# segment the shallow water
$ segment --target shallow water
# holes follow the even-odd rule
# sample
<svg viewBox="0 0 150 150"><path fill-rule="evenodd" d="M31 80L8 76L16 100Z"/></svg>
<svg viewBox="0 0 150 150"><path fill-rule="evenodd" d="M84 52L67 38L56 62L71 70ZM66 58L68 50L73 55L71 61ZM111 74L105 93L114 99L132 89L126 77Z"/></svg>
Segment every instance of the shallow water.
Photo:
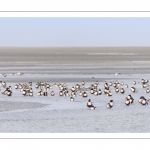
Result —
<svg viewBox="0 0 150 150"><path fill-rule="evenodd" d="M143 88L142 88L140 83L133 85L133 81L141 82L142 78L150 80L150 57L149 48L144 48L139 48L136 52L136 48L128 50L124 49L120 51L119 49L113 49L113 53L110 48L102 50L95 49L81 50L62 50L58 49L54 51L50 50L41 51L40 49L36 51L34 50L27 50L28 54L22 53L18 49L13 51L9 50L0 49L0 73L6 73L7 76L0 75L0 81L5 81L8 86L13 86L13 93L11 97L0 94L0 132L47 132L64 133L69 132L80 133L84 133L88 132L93 133L117 133L124 132L129 133L150 132L150 106L143 106L137 102L141 95L147 98L150 98L150 93L147 94ZM87 98L83 98L77 95L74 102L70 102L70 97L62 97L58 96L58 89L54 88L49 91L53 90L57 93L53 98L50 94L46 97L36 96L39 90L35 89L35 83L40 81L49 83L49 84L66 82L69 88L78 83L79 84L83 81L85 81L85 87L89 87L92 82L99 81L99 85L98 88L103 89L104 82L111 81L116 81L114 80L122 81L130 87L125 89L125 94L116 94L111 86L112 97L108 97L105 95L94 96L89 93ZM23 83L33 81L33 87L34 97L29 97L23 96L19 91L14 89L14 85L17 83ZM135 101L133 105L127 106L125 104L125 97L130 94L131 94ZM85 106L89 98L91 99L97 110L90 110ZM106 105L112 98L114 101L114 107L111 109L107 109ZM133 93L129 90L131 86L137 87L138 91L137 93ZM11 74L19 71L24 72L22 76ZM119 72L122 75L114 75ZM5 90L1 87L0 87L1 91ZM93 81L92 77L96 77Z"/></svg>

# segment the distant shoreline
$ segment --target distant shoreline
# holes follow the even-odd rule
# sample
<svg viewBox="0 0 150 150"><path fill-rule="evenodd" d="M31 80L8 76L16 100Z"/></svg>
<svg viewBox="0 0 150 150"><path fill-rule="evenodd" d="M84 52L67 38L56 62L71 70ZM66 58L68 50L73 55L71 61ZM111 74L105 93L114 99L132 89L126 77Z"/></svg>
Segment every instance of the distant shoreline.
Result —
<svg viewBox="0 0 150 150"><path fill-rule="evenodd" d="M150 46L0 46L0 50L2 48L150 48Z"/></svg>

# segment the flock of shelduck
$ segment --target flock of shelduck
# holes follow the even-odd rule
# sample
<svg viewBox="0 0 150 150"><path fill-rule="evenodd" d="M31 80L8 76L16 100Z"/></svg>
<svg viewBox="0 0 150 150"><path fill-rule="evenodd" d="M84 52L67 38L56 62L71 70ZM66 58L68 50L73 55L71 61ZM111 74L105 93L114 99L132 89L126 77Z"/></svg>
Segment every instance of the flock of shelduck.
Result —
<svg viewBox="0 0 150 150"><path fill-rule="evenodd" d="M109 83L104 83L104 89L99 89L98 87L99 83L100 82L96 81L88 87L84 87L86 82L82 81L81 84L77 84L68 89L68 87L66 83L62 84L58 83L53 83L55 84L51 85L48 83L41 82L37 82L35 85L35 88L39 90L37 94L37 96L46 96L50 95L51 96L55 96L56 94L54 90L54 88L55 88L59 89L58 96L62 97L63 96L70 97L70 101L72 102L75 101L75 97L78 96L85 98L89 97L89 96L87 92L88 90L90 94L96 96L105 95L109 97L110 97L114 94L112 94L112 90L116 93L125 94L125 89L123 88L129 88L129 86L123 82L113 81L107 82ZM16 83L14 88L19 91L20 91L23 96L28 96L32 97L33 95L32 82L29 82L27 83L20 84L19 82L17 85ZM132 81L134 86L132 86L131 85L130 90L132 93L136 93L139 91L134 87L137 83L141 83L141 87L146 89L145 91L146 93L150 93L150 89L147 87L149 87L148 80L142 79L141 82ZM12 88L11 86L7 86L6 82L2 81L0 81L0 87L4 89L1 93L8 96L12 96ZM130 105L134 103L134 100L130 93L125 99L125 105L129 106ZM145 96L141 96L138 101L141 105L148 105L149 99L144 97ZM96 108L93 104L90 98L87 103L87 107L92 110L95 110ZM106 105L106 108L111 109L114 105L114 100L111 99ZM23 73L19 72L15 73L18 75L23 75ZM8 75L4 74L2 75L5 77ZM93 77L91 78L95 80L95 78ZM120 74L121 73L117 73L116 75Z"/></svg>

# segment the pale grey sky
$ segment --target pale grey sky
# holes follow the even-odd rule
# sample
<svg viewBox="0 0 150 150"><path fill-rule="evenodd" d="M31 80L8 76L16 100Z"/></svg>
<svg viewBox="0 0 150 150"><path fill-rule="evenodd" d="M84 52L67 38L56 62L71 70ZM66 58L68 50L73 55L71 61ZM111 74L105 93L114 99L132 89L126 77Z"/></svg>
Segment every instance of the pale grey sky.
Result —
<svg viewBox="0 0 150 150"><path fill-rule="evenodd" d="M150 46L150 18L0 18L0 46Z"/></svg>

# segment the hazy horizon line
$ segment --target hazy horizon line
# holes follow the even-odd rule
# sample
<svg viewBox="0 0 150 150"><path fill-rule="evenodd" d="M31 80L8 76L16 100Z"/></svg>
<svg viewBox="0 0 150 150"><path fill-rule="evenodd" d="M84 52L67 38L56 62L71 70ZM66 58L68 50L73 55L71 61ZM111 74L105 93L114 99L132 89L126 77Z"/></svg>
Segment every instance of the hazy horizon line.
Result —
<svg viewBox="0 0 150 150"><path fill-rule="evenodd" d="M137 48L140 47L138 48L143 47L147 48L145 47L149 48L150 46L0 46L0 48L109 48L113 47L111 48L115 47L118 48L116 47L121 48L127 47L125 48L129 47L132 48L135 47Z"/></svg>

